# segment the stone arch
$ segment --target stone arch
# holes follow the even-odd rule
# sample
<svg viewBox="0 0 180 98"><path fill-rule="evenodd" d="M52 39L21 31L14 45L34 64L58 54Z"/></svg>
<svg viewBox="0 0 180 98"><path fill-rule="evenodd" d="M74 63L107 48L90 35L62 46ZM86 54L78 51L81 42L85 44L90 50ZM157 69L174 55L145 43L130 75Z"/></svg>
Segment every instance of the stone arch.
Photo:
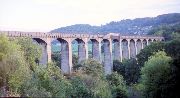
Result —
<svg viewBox="0 0 180 98"><path fill-rule="evenodd" d="M78 62L79 63L80 63L84 60L86 59L86 55L87 55L89 54L85 53L89 51L87 50L86 49L85 43L86 45L87 43L86 44L84 40L79 38L74 38L76 39L73 39L71 43L72 43L72 46L75 51L72 52L76 52L77 50Z"/></svg>
<svg viewBox="0 0 180 98"><path fill-rule="evenodd" d="M57 38L57 41L59 41L61 45L59 46L61 47L60 50L61 48L60 53L61 57L60 62L61 60L61 66L59 66L61 69L63 74L69 74L71 71L71 65L72 61L68 58L72 56L71 54L70 56L70 52L71 50L69 48L71 44L67 42L69 41L66 40L61 38Z"/></svg>
<svg viewBox="0 0 180 98"><path fill-rule="evenodd" d="M142 43L144 49L145 46L147 46L147 40L145 39L142 41L143 45Z"/></svg>
<svg viewBox="0 0 180 98"><path fill-rule="evenodd" d="M113 43L112 48L112 55L114 60L120 60L120 43L118 39L113 39L112 42Z"/></svg>
<svg viewBox="0 0 180 98"><path fill-rule="evenodd" d="M152 39L148 39L148 45L149 45L154 41Z"/></svg>
<svg viewBox="0 0 180 98"><path fill-rule="evenodd" d="M142 43L140 39L138 39L136 43L137 49L137 55L139 53L142 48Z"/></svg>
<svg viewBox="0 0 180 98"><path fill-rule="evenodd" d="M68 41L66 39L60 38L55 39L57 40L61 43L68 43Z"/></svg>
<svg viewBox="0 0 180 98"><path fill-rule="evenodd" d="M47 44L46 41L40 38L32 38L33 40L40 44L42 43Z"/></svg>
<svg viewBox="0 0 180 98"><path fill-rule="evenodd" d="M111 42L107 39L102 39L101 42L101 52L102 58L101 58L104 63L104 54L105 56L104 52L105 48L104 50L105 47L104 45L106 42L108 46L110 43Z"/></svg>
<svg viewBox="0 0 180 98"><path fill-rule="evenodd" d="M85 39L81 38L77 38L79 37L75 38L72 38L71 40L71 44L73 41L77 41L78 43L81 42L85 43L86 42Z"/></svg>
<svg viewBox="0 0 180 98"><path fill-rule="evenodd" d="M88 53L92 55L90 56L95 60L100 61L100 52L101 52L99 48L100 46L99 41L96 39L91 39L88 41L92 43L88 44L89 48L88 48L91 53Z"/></svg>
<svg viewBox="0 0 180 98"><path fill-rule="evenodd" d="M128 45L128 41L125 39L123 39L122 42L122 58L124 59L128 59L129 58Z"/></svg>
<svg viewBox="0 0 180 98"><path fill-rule="evenodd" d="M77 39L73 39L75 40L79 43L85 43L85 41L84 40L80 38L75 38Z"/></svg>
<svg viewBox="0 0 180 98"><path fill-rule="evenodd" d="M130 46L129 45L130 49L130 56L131 58L135 58L136 54L135 42L134 39L130 39L130 44L129 42Z"/></svg>
<svg viewBox="0 0 180 98"><path fill-rule="evenodd" d="M48 60L47 48L47 44L46 41L42 40L44 39L38 38L32 38L34 42L40 46L42 51L42 54L40 60L38 62L39 64L46 65Z"/></svg>

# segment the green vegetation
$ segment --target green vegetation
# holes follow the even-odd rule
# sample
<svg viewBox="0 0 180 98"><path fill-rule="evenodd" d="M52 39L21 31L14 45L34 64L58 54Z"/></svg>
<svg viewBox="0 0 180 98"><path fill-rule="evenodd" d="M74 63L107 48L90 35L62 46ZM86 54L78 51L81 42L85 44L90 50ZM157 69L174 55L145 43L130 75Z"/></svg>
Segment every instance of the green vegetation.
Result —
<svg viewBox="0 0 180 98"><path fill-rule="evenodd" d="M141 70L142 76L141 75L142 81L142 83L144 87L143 92L144 92L144 96L148 98L165 98L165 97L169 98L172 96L166 97L169 95L169 91L168 89L174 84L169 83L170 79L171 79L170 68L171 57L166 56L166 53L161 51L158 52L149 58L147 62L145 63L144 68L143 66Z"/></svg>
<svg viewBox="0 0 180 98"><path fill-rule="evenodd" d="M0 36L0 74L0 96L9 97L47 97L55 97L66 98L64 97L72 98L76 97L81 98L107 98L125 97L127 96L125 83L122 76L116 74L115 77L112 74L111 78L107 78L104 76L103 65L98 62L92 59L86 60L81 63L77 64L77 57L73 57L74 61L73 66L76 68L72 74L66 76L62 76L60 68L57 64L57 59L59 62L59 56L55 56L54 59L55 63L51 63L45 66L38 64L41 54L41 48L37 45L32 42L32 39L27 38L21 39L10 40L4 36ZM113 85L115 81L116 82L116 78L120 84Z"/></svg>
<svg viewBox="0 0 180 98"><path fill-rule="evenodd" d="M163 42L154 42L142 49L138 55L136 59L123 60L123 63L117 60L113 61L113 70L112 74L105 76L104 72L103 65L95 60L91 59L86 60L78 64L78 57L73 54L73 70L72 74L66 75L61 74L60 63L60 54L56 53L52 55L53 62L46 65L38 65L40 59L41 53L41 48L37 45L32 42L32 39L27 38L21 39L15 39L11 40L1 34L0 39L0 96L5 97L49 97L72 98L180 98L179 94L180 88L179 90L180 66L180 45L179 32L180 26L175 24L176 25L167 26L153 31L155 35L162 35L166 37L167 41Z"/></svg>
<svg viewBox="0 0 180 98"><path fill-rule="evenodd" d="M50 31L53 32L72 33L80 33L78 32L85 33L95 34L100 33L106 33L111 32L124 34L138 34L143 35L141 34L146 34L153 29L155 29L159 26L166 25L168 25L168 27L175 24L180 23L180 14L178 13L169 13L171 14L166 14L160 15L156 17L149 17L141 18L131 19L127 19L119 21L113 21L104 25L98 26L92 26L88 24L77 24L69 26L58 28L54 30Z"/></svg>
<svg viewBox="0 0 180 98"><path fill-rule="evenodd" d="M165 37L165 40L179 39L180 37L180 32L179 27L180 29L180 23L177 23L173 24L168 24L160 25L156 27L151 30L150 30L148 34L150 35L154 35L163 36Z"/></svg>
<svg viewBox="0 0 180 98"><path fill-rule="evenodd" d="M138 64L137 65L137 60L132 58L128 60L123 60L125 61L121 62L117 60L113 61L113 71L114 71L123 76L126 81L126 84L129 85L137 82L139 78L140 72L140 68Z"/></svg>
<svg viewBox="0 0 180 98"><path fill-rule="evenodd" d="M157 42L153 43L141 50L141 51L137 56L137 60L139 64L139 66L141 66L142 67L147 60L148 62L148 58L152 55L153 55L154 52L162 51L164 48L164 43L162 42Z"/></svg>
<svg viewBox="0 0 180 98"><path fill-rule="evenodd" d="M111 86L113 98L127 98L127 88L124 80L122 75L120 75L116 72L112 73L112 74L107 76L107 79L109 83Z"/></svg>
<svg viewBox="0 0 180 98"><path fill-rule="evenodd" d="M113 70L118 72L116 73L123 75L124 79L125 80L127 85L128 91L127 93L128 97L137 98L180 98L179 93L180 89L178 88L180 83L179 79L180 75L180 67L179 69L180 61L180 35L179 37L180 31L179 33L180 28L180 24L178 23L176 24L159 26L150 32L149 34L160 35L166 37L165 42L154 42L147 46L143 49L140 52L137 56L137 62L135 59L125 60L123 62L117 61L117 60L113 62Z"/></svg>

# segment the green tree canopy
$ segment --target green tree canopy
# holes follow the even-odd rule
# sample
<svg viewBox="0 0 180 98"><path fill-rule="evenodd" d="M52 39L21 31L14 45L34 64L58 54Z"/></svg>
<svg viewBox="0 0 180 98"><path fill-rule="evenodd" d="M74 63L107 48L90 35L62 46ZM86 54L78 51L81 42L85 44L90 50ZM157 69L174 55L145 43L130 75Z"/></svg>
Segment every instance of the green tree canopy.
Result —
<svg viewBox="0 0 180 98"><path fill-rule="evenodd" d="M147 62L145 63L144 68L143 66L141 70L142 76L141 75L142 81L143 86L144 84L144 95L148 98L172 98L167 94L169 94L168 89L174 84L170 82L169 82L171 78L171 71L170 64L172 60L171 57L168 57L165 52L161 51L159 51L149 58Z"/></svg>
<svg viewBox="0 0 180 98"><path fill-rule="evenodd" d="M30 72L27 66L28 66L28 64L24 58L24 53L21 49L21 46L16 44L18 43L15 41L9 41L9 39L7 37L3 36L0 35L0 87L4 87L3 91L4 96L6 96L8 94L6 93L7 89L5 88L8 88L13 91L16 92L17 92L23 83L27 80L29 75L30 75Z"/></svg>
<svg viewBox="0 0 180 98"><path fill-rule="evenodd" d="M144 65L144 64L148 59L151 55L153 55L154 52L162 51L164 48L164 43L162 42L155 42L151 43L148 47L147 45L145 48L141 50L139 54L136 56L137 58L138 63L140 67Z"/></svg>

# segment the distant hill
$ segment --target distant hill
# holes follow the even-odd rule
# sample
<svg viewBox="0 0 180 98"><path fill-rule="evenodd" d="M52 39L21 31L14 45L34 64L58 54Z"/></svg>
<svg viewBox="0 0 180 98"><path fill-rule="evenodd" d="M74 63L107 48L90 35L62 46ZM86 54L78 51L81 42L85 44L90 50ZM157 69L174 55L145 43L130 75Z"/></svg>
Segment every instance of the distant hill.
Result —
<svg viewBox="0 0 180 98"><path fill-rule="evenodd" d="M175 24L180 23L180 13L172 13L170 14L166 14L160 15L156 17L154 17L138 18L131 20L132 19L127 19L115 22L115 21L110 22L105 25L97 26L92 26L88 24L77 24L69 26L58 28L54 30L50 31L51 32L71 33L88 33L92 34L97 33L105 33L109 32L125 34L137 34L139 35L146 34L151 30L156 27L162 25L171 25Z"/></svg>

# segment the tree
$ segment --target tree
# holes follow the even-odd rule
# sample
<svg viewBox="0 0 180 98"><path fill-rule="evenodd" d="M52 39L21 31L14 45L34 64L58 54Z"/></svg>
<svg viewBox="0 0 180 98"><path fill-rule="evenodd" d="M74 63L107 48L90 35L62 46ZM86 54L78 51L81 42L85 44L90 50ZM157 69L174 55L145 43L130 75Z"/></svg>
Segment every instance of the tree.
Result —
<svg viewBox="0 0 180 98"><path fill-rule="evenodd" d="M162 42L154 42L152 43L148 46L145 47L145 48L141 50L139 54L136 56L137 58L138 63L141 68L148 59L154 52L162 51L164 48L164 43Z"/></svg>
<svg viewBox="0 0 180 98"><path fill-rule="evenodd" d="M63 98L68 96L69 95L68 91L71 89L68 87L72 85L63 77L59 68L59 67L52 63L50 63L47 68L45 68L41 66L37 66L34 71L33 76L32 78L25 83L24 84L22 88L22 91L24 96L33 97L61 97ZM39 96L38 94L39 92Z"/></svg>
<svg viewBox="0 0 180 98"><path fill-rule="evenodd" d="M42 53L41 48L36 44L32 42L34 41L30 38L21 38L17 39L17 44L21 46L21 49L24 53L25 60L29 63L29 68L32 70L34 70L34 68L37 64L40 59Z"/></svg>
<svg viewBox="0 0 180 98"><path fill-rule="evenodd" d="M111 88L111 90L113 98L126 98L127 96L127 90L125 82L122 75L120 75L116 72L111 73L113 74L107 76L107 79Z"/></svg>
<svg viewBox="0 0 180 98"><path fill-rule="evenodd" d="M172 40L168 42L166 42L165 46L165 50L169 56L170 56L174 59L180 59L180 51L179 53L180 49L180 39L176 39Z"/></svg>
<svg viewBox="0 0 180 98"><path fill-rule="evenodd" d="M124 77L125 80L128 85L132 83L136 83L138 81L140 74L140 68L138 64L137 65L137 60L133 58L127 60L123 60L123 62L117 61L119 60L114 60L113 63L113 71L116 71L117 72Z"/></svg>
<svg viewBox="0 0 180 98"><path fill-rule="evenodd" d="M90 59L83 61L79 64L76 66L73 67L77 69L80 71L82 71L82 73L89 75L91 75L97 77L103 77L104 73L103 69L103 65L101 64L97 61L93 59Z"/></svg>
<svg viewBox="0 0 180 98"><path fill-rule="evenodd" d="M74 77L70 79L71 85L70 89L69 90L70 93L68 95L69 97L76 98L86 98L84 97L89 98L91 98L92 97L90 93L90 89L89 89L81 78L82 77L76 76L78 77Z"/></svg>
<svg viewBox="0 0 180 98"><path fill-rule="evenodd" d="M3 96L7 96L7 91L10 90L15 92L19 91L18 90L24 82L25 82L29 75L28 65L25 60L24 57L23 51L21 51L21 46L19 45L17 45L16 41L9 41L7 37L3 36L0 36L0 89L2 86L3 90Z"/></svg>
<svg viewBox="0 0 180 98"><path fill-rule="evenodd" d="M138 81L140 74L140 67L137 63L136 59L132 58L131 59L123 61L123 64L125 67L124 80L125 78L126 82L128 85L131 84L138 82Z"/></svg>
<svg viewBox="0 0 180 98"><path fill-rule="evenodd" d="M53 52L55 53L52 53L51 57L52 55L52 61L56 63L56 66L60 66L58 67L61 68L61 54L57 52Z"/></svg>
<svg viewBox="0 0 180 98"><path fill-rule="evenodd" d="M180 29L179 31L180 27L180 23L175 23L177 24L160 25L156 27L149 31L149 35L155 35L162 36L166 39L164 40L169 40L176 39L180 38Z"/></svg>
<svg viewBox="0 0 180 98"><path fill-rule="evenodd" d="M180 41L179 39L175 39L171 41L170 41L165 44L165 50L168 56L171 56L173 60L171 66L172 72L171 70L171 75L173 76L171 81L174 81L174 86L173 84L171 91L170 89L172 96L173 94L172 98L178 98L180 97L179 95L180 87L179 89L180 83L179 79L180 77L180 65L179 67L180 63Z"/></svg>
<svg viewBox="0 0 180 98"><path fill-rule="evenodd" d="M56 66L59 66L59 68L61 68L61 53L55 52L51 56L52 56L52 61L56 63ZM73 64L74 69L77 69L75 68L76 66L78 66L78 56L75 55L73 54L72 56L72 64ZM74 66L75 66L75 67Z"/></svg>
<svg viewBox="0 0 180 98"><path fill-rule="evenodd" d="M117 72L123 76L124 78L125 74L125 67L123 63L118 60L114 60L113 63L113 71Z"/></svg>
<svg viewBox="0 0 180 98"><path fill-rule="evenodd" d="M147 62L145 63L144 68L143 66L141 70L142 76L141 75L142 80L141 82L144 86L144 93L145 97L150 98L171 98L170 94L169 96L169 88L174 84L170 82L171 77L171 73L170 62L172 61L171 57L166 56L166 53L162 51L159 51L149 58Z"/></svg>
<svg viewBox="0 0 180 98"><path fill-rule="evenodd" d="M107 81L106 82L106 77L105 79L103 68L101 64L95 60L91 59L87 59L89 60L83 61L79 66L75 67L77 68L76 75L75 73L75 78L80 77L80 78L79 82L81 80L80 84L82 84L82 82L86 85L82 87L84 88L82 90L81 92L86 92L85 94L87 98L110 98L112 97L110 88ZM77 87L81 87L82 85L80 86L78 85ZM85 90L84 87L85 87L87 88ZM70 77L73 78L74 78L74 77ZM75 91L74 89L73 91Z"/></svg>

